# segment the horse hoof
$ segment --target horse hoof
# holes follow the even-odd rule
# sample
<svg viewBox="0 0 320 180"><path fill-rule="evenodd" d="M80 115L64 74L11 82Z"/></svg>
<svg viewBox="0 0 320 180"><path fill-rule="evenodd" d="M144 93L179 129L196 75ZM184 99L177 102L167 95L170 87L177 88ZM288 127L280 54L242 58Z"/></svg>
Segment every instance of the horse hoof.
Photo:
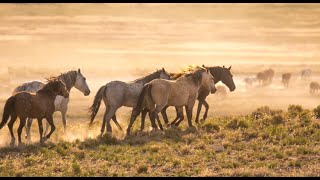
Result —
<svg viewBox="0 0 320 180"><path fill-rule="evenodd" d="M18 146L18 148L24 148L25 146L25 144L23 143L19 143Z"/></svg>
<svg viewBox="0 0 320 180"><path fill-rule="evenodd" d="M10 145L10 147L15 147L15 142L11 142Z"/></svg>

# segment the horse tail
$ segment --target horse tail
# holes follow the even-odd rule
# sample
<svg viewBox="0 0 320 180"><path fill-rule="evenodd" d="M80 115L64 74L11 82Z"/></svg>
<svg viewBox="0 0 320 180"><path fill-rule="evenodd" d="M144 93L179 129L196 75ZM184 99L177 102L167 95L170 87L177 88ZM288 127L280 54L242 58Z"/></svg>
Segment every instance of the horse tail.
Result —
<svg viewBox="0 0 320 180"><path fill-rule="evenodd" d="M104 96L107 89L107 86L105 85L101 87L96 94L92 105L89 109L90 116L91 122L90 120L90 124L92 123L98 111L101 104L101 101L103 97Z"/></svg>
<svg viewBox="0 0 320 180"><path fill-rule="evenodd" d="M139 95L138 101L136 107L136 111L138 116L142 110L143 107L142 106L144 99L145 95L149 95L151 98L151 92L152 84L149 83L145 85L142 90L140 94Z"/></svg>
<svg viewBox="0 0 320 180"><path fill-rule="evenodd" d="M14 111L15 100L15 96L11 96L6 102L4 108L2 120L0 124L0 129L4 127L7 122L9 118L9 117Z"/></svg>

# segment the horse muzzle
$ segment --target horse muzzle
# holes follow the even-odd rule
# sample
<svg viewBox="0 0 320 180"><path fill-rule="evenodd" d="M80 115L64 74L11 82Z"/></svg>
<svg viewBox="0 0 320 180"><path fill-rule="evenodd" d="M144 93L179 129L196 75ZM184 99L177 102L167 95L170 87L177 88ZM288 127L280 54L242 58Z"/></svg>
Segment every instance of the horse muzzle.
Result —
<svg viewBox="0 0 320 180"><path fill-rule="evenodd" d="M211 94L213 94L218 90L215 88L213 89L211 89Z"/></svg>
<svg viewBox="0 0 320 180"><path fill-rule="evenodd" d="M85 92L84 95L86 96L90 95L90 90L89 90Z"/></svg>
<svg viewBox="0 0 320 180"><path fill-rule="evenodd" d="M69 98L69 93L63 95L65 99L66 98Z"/></svg>

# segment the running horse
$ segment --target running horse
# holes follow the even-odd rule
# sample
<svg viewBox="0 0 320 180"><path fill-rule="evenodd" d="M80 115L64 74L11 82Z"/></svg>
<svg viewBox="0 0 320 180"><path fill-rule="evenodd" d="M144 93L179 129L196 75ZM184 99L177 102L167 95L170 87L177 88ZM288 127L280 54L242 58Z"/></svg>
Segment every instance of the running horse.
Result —
<svg viewBox="0 0 320 180"><path fill-rule="evenodd" d="M188 120L188 124L190 128L194 127L191 120L192 118L192 111L196 100L198 96L198 92L201 87L206 88L210 92L215 92L216 88L215 89L214 79L210 72L207 68L199 67L200 66L192 67L190 66L185 74L176 80L172 80L156 79L145 85L144 86L141 92L135 109L133 109L130 120L130 123L127 129L127 134L129 134L132 126L136 118L140 113L144 109L148 109L150 114L151 122L157 117L159 112L165 107L170 106L182 107L185 106ZM152 128L156 128L156 126L152 126ZM180 123L181 121L176 123Z"/></svg>
<svg viewBox="0 0 320 180"><path fill-rule="evenodd" d="M81 72L79 68L78 70L73 70L60 74L57 78L61 80L66 86L68 93L74 87L80 91L86 96L90 95L90 90L87 84L86 79ZM67 125L66 114L68 109L69 97L68 98L58 95L56 98L54 103L55 107L55 111L60 111L62 115L62 120L65 134L66 132L66 123ZM32 82L27 82L19 86L14 90L13 94L24 91L35 93L45 85L44 83L37 81L30 81ZM31 141L31 137L30 130L32 123L32 118L28 118L26 128L26 137L29 143ZM47 134L49 126L48 122L47 124L46 122L46 127L45 134Z"/></svg>
<svg viewBox="0 0 320 180"><path fill-rule="evenodd" d="M214 83L216 84L221 81L224 84L228 87L231 92L235 90L236 88L235 84L233 80L233 76L231 73L231 65L228 69L224 66L217 66L207 67L203 65L201 66L209 70L211 74L214 78ZM209 104L206 102L206 98L210 93L213 94L215 93L215 90L209 91L204 87L200 87L197 100L199 101L197 111L195 123L199 123L199 118L202 106L203 104L205 108L205 114L204 112L203 119L200 121L204 122L207 117L208 112L209 108ZM182 107L175 107L176 109L176 117L171 124L172 125L178 126L179 125L175 122L182 121L184 118L183 111ZM169 121L166 112L168 106L167 106L162 109L161 113L165 123L169 126ZM147 109L143 109L141 113L142 114L141 127L140 131L142 131L144 128L145 117L148 111ZM184 72L180 72L178 73L170 73L172 80L175 80L179 78L184 75ZM161 130L162 125L160 124L159 125Z"/></svg>
<svg viewBox="0 0 320 180"><path fill-rule="evenodd" d="M11 118L8 126L11 136L11 141L10 145L13 146L15 145L15 137L13 131L13 125L19 116L20 122L18 129L18 144L19 146L23 145L21 139L22 130L26 123L26 118L37 118L38 122L40 137L40 143L44 143L51 135L55 131L55 126L53 120L53 115L55 108L54 101L58 95L62 96L65 98L69 98L69 93L64 83L60 80L56 78L53 78L48 80L47 84L46 84L39 90L35 93L32 93L24 91L16 93L7 100L5 104L1 123L0 124L0 129L5 126L10 116ZM42 121L44 117L51 126L51 130L47 136L43 137L43 132Z"/></svg>
<svg viewBox="0 0 320 180"><path fill-rule="evenodd" d="M141 92L144 85L155 79L171 79L170 75L166 72L164 68L160 69L162 70L158 70L144 77L135 80L130 82L116 81L112 81L101 87L96 94L92 105L89 109L90 118L91 120L91 125L98 111L101 104L101 100L103 99L106 109L104 114L102 126L101 131L101 136L104 132L106 126L107 128L107 132L112 133L112 129L110 123L111 118L118 127L120 129L122 129L118 123L115 114L118 109L123 106L135 108L136 107L139 95ZM150 122L156 127L154 120ZM157 118L157 119L159 123L159 119Z"/></svg>

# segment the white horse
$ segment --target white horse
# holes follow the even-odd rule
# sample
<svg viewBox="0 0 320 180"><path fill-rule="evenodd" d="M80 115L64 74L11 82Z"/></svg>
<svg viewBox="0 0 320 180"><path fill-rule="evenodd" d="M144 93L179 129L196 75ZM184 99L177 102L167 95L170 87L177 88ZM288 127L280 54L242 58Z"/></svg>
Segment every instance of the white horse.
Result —
<svg viewBox="0 0 320 180"><path fill-rule="evenodd" d="M80 91L86 96L90 95L90 90L86 82L86 79L81 73L79 68L78 71L74 70L61 74L56 78L58 78L65 83L66 86L68 91L70 92L71 88L74 87ZM62 119L64 128L64 132L66 133L66 115L68 107L69 99L70 98L65 98L62 96L57 96L54 102L55 106L55 111L60 111L62 115ZM41 89L45 84L41 82L37 81L30 81L32 82L27 82L21 85L16 88L15 89L13 93L14 94L18 92L25 91L34 93ZM32 141L31 140L30 129L32 124L32 120L33 119L29 118L25 127L26 127L26 137L28 142ZM47 121L46 126L45 134L47 134L49 126L48 122Z"/></svg>

